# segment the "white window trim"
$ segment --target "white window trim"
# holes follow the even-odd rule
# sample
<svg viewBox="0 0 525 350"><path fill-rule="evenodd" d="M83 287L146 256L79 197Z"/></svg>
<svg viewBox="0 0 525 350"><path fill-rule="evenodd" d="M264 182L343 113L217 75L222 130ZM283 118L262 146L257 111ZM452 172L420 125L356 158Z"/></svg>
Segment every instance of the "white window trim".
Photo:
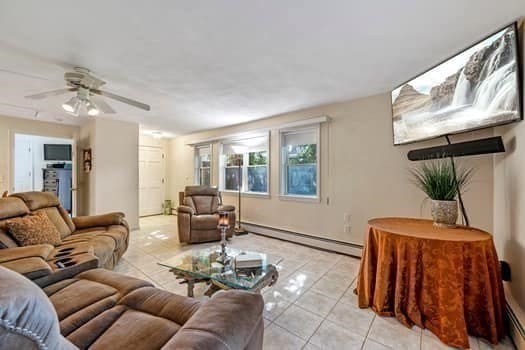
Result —
<svg viewBox="0 0 525 350"><path fill-rule="evenodd" d="M271 180L271 136L269 131L266 132L250 135L250 137L234 138L226 140L222 140L219 145L219 190L225 194L238 194L237 190L224 189L225 183L224 175L225 163L225 159L223 155L223 145L236 140L260 137L264 136L268 139L266 151L268 156L267 171L267 192L261 192L241 191L241 196L252 197L263 197L270 198ZM243 181L242 187L245 188L245 180L247 185L248 178L247 171L248 166L243 164L249 164L248 154L244 152L243 157L242 177Z"/></svg>
<svg viewBox="0 0 525 350"><path fill-rule="evenodd" d="M321 201L321 139L320 135L321 123L317 124L301 127L296 127L284 128L279 130L279 182L280 180L279 189L279 196L281 200L292 201L318 203ZM285 193L286 189L285 180L283 152L283 138L285 134L293 132L306 132L308 131L314 131L315 133L317 143L316 150L317 165L316 170L317 185L316 190L316 195L307 195L287 194Z"/></svg>
<svg viewBox="0 0 525 350"><path fill-rule="evenodd" d="M197 185L201 185L200 173L199 169L202 167L198 167L196 163L199 161L199 156L198 152L199 148L203 148L207 147L209 148L210 156L210 186L212 186L213 180L213 144L211 143L207 143L203 144L199 144L194 146L194 184Z"/></svg>

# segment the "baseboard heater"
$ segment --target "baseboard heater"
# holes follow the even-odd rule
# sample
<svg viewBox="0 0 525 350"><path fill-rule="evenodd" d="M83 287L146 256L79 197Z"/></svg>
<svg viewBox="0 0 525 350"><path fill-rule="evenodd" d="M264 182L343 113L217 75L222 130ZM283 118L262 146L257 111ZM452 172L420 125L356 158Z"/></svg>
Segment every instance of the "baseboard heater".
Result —
<svg viewBox="0 0 525 350"><path fill-rule="evenodd" d="M512 309L508 303L506 306L506 311L509 322L509 334L514 343L517 349L525 349L525 330L519 319Z"/></svg>
<svg viewBox="0 0 525 350"><path fill-rule="evenodd" d="M242 222L243 227L250 233L266 236L283 240L322 250L329 251L356 257L361 257L362 253L363 245L340 241L327 238L319 237L271 227L247 222Z"/></svg>

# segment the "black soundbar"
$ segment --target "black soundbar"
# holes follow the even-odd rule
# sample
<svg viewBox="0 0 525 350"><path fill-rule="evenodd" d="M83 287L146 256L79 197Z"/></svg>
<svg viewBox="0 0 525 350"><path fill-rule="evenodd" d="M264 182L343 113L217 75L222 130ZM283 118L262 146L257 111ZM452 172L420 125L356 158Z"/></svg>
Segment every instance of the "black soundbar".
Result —
<svg viewBox="0 0 525 350"><path fill-rule="evenodd" d="M493 137L446 145L413 150L409 151L407 155L409 160L414 161L432 159L444 158L453 156L454 157L468 156L475 155L497 153L505 152L505 148L501 136Z"/></svg>

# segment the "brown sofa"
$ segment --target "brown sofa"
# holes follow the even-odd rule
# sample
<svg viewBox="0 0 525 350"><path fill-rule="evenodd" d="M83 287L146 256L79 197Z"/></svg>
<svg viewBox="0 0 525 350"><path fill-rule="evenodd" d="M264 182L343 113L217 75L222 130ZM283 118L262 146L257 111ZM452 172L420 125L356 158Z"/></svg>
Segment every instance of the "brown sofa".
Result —
<svg viewBox="0 0 525 350"><path fill-rule="evenodd" d="M102 215L90 216L70 217L61 205L57 197L49 192L25 192L12 194L8 197L0 198L0 249L0 259L5 255L11 254L4 250L18 248L18 244L9 234L5 226L6 220L17 217L26 215L31 212L45 212L60 233L62 242L59 246L46 248L38 247L31 253L46 260L54 260L66 251L71 251L71 254L92 254L98 259L98 266L109 269L113 268L127 249L129 241L129 228L122 213L113 213ZM28 247L24 247L28 254Z"/></svg>
<svg viewBox="0 0 525 350"><path fill-rule="evenodd" d="M236 222L235 207L230 205L220 205L220 199L218 189L214 187L202 186L188 186L185 188L184 201L184 205L177 207L177 217L179 238L179 242L196 243L220 240L221 236L220 232L217 228L218 224L218 215L219 211L224 211L229 213L229 218L230 228L226 231L227 237L232 237Z"/></svg>
<svg viewBox="0 0 525 350"><path fill-rule="evenodd" d="M262 349L263 329L263 300L259 294L241 291L222 291L217 293L208 301L202 302L155 288L147 282L103 269L90 270L48 286L43 290L16 272L0 267L0 347L7 349L161 349L200 349L241 349L258 350Z"/></svg>

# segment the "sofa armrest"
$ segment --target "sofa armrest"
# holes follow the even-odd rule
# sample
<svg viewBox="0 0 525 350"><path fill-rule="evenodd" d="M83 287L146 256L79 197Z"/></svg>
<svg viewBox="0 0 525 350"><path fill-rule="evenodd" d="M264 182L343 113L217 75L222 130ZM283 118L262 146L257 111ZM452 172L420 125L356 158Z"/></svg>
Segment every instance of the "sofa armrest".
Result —
<svg viewBox="0 0 525 350"><path fill-rule="evenodd" d="M178 206L177 209L177 213L186 213L192 215L194 215L195 214L194 209L188 206Z"/></svg>
<svg viewBox="0 0 525 350"><path fill-rule="evenodd" d="M82 229L93 227L103 226L118 225L122 225L124 220L125 214L120 212L116 212L107 214L88 216L78 216L72 218L74 224L77 230Z"/></svg>
<svg viewBox="0 0 525 350"><path fill-rule="evenodd" d="M220 212L222 211L231 212L235 211L235 206L231 205L222 205L218 207L217 211Z"/></svg>
<svg viewBox="0 0 525 350"><path fill-rule="evenodd" d="M0 249L0 265L4 267L17 272L32 280L49 275L53 272L46 260L47 260L54 250L53 245L43 244L30 246Z"/></svg>
<svg viewBox="0 0 525 350"><path fill-rule="evenodd" d="M0 263L17 260L25 258L39 258L43 260L47 260L54 250L54 246L47 244L42 244L38 245L33 245L29 246L19 247L0 249Z"/></svg>
<svg viewBox="0 0 525 350"><path fill-rule="evenodd" d="M263 320L262 316L264 304L261 294L235 290L217 292L210 300L200 307L167 344L162 349L245 349L249 344L262 343L262 339L253 339L253 337L262 338Z"/></svg>
<svg viewBox="0 0 525 350"><path fill-rule="evenodd" d="M40 258L36 257L29 257L23 258L17 260L13 260L0 263L0 265L6 268L17 272L23 275L29 279L34 280L46 276L51 275L53 271L49 264L44 260Z"/></svg>

